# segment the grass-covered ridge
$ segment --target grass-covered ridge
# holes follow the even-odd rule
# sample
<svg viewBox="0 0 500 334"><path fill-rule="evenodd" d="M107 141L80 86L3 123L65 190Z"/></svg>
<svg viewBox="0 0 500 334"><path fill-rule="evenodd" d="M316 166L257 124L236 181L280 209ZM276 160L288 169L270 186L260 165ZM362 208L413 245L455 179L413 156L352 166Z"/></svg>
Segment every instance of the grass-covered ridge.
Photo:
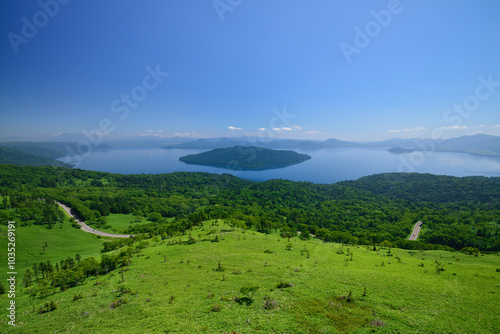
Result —
<svg viewBox="0 0 500 334"><path fill-rule="evenodd" d="M373 332L496 333L500 328L498 318L499 268L500 258L496 255L467 255L460 252L430 251L411 251L392 248L346 245L294 238L283 238L276 234L264 234L230 226L221 220L212 220L188 230L185 235L164 239L158 237L140 242L147 248L132 246L133 254L130 264L104 275L87 279L82 285L52 294L44 298L39 297L40 286L34 284L19 293L17 299L19 319L18 326L12 332L44 332L47 328L60 333L106 332L111 333L171 333L219 333L226 332L249 333L291 332L296 333L364 333ZM39 314L39 308L53 301L58 308ZM107 254L120 254L128 247Z"/></svg>
<svg viewBox="0 0 500 334"><path fill-rule="evenodd" d="M197 154L187 155L179 158L180 161L190 164L212 166L236 170L260 170L284 167L291 165L300 163L312 158L308 155L298 153L294 151L284 150L276 150L252 146L248 147L244 146L235 146L226 148L219 148Z"/></svg>

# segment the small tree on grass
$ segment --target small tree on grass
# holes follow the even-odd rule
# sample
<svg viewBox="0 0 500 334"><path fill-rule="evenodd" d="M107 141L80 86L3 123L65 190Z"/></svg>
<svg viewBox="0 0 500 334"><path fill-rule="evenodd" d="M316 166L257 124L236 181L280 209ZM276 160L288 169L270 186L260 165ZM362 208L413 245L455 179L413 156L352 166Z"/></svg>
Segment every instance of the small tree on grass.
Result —
<svg viewBox="0 0 500 334"><path fill-rule="evenodd" d="M241 304L242 303L246 303L244 304L249 305L253 302L253 298L256 292L259 288L259 286L254 285L251 285L247 286L242 286L240 289L240 293L241 293L247 297L239 298L238 298L234 301L236 301Z"/></svg>
<svg viewBox="0 0 500 334"><path fill-rule="evenodd" d="M218 261L218 267L213 270L220 272L221 272L225 270L220 261Z"/></svg>
<svg viewBox="0 0 500 334"><path fill-rule="evenodd" d="M244 295L246 295L249 299L253 299L254 296L256 292L259 288L259 286L253 285L249 286L243 286L240 288L240 292Z"/></svg>

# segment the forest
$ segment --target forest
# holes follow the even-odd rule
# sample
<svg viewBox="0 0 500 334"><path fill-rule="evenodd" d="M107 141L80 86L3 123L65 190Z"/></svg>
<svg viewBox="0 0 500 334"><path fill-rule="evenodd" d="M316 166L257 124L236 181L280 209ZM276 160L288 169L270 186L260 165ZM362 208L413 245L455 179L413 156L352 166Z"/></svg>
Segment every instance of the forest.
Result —
<svg viewBox="0 0 500 334"><path fill-rule="evenodd" d="M62 162L55 160L51 158L36 154L29 153L0 146L0 164L9 164L25 166L46 166L69 167L73 166L70 164L66 164Z"/></svg>
<svg viewBox="0 0 500 334"><path fill-rule="evenodd" d="M313 235L327 242L366 245L382 244L407 249L428 249L459 250L469 246L484 251L500 251L500 177L457 177L410 173L391 173L368 176L354 181L346 181L333 184L317 184L276 179L263 182L257 182L241 179L228 174L217 174L178 172L169 174L142 175L125 175L56 167L29 167L0 165L0 215L2 221L16 220L25 225L42 224L50 228L63 218L53 201L59 201L71 207L78 216L96 228L106 226L107 216L112 213L132 214L139 218L145 217L149 222L135 225L122 232L164 237L177 235L192 227L210 219L225 219L230 225L266 233L277 230L285 237L292 237L309 238ZM421 234L417 241L406 240L414 224L419 220L423 222Z"/></svg>

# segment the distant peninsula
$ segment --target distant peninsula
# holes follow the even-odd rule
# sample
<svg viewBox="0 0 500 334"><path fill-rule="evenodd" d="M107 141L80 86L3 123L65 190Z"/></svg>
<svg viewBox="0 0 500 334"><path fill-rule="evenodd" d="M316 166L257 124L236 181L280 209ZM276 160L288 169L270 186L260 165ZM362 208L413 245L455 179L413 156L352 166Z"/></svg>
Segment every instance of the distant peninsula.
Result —
<svg viewBox="0 0 500 334"><path fill-rule="evenodd" d="M215 149L197 154L187 155L179 158L183 163L218 167L235 170L261 170L279 168L301 163L312 158L308 155L298 153L294 151L284 150L275 150L252 146L236 146L232 147Z"/></svg>

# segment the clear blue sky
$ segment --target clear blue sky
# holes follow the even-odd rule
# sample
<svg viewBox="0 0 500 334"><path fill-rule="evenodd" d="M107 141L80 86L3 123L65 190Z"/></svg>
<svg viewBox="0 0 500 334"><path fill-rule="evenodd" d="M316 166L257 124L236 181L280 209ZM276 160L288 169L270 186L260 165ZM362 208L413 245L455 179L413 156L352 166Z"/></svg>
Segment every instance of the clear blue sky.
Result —
<svg viewBox="0 0 500 334"><path fill-rule="evenodd" d="M0 137L17 136L45 136L94 130L106 132L109 138L151 134L163 136L185 135L194 137L239 136L266 132L276 137L355 140L380 140L392 137L429 137L434 129L442 129L447 137L478 133L500 134L500 1L426 0L377 1L283 0L98 1L56 0L26 1L6 0L0 2L1 29L0 56ZM293 117L277 117L276 110ZM456 104L465 106L468 110L453 109Z"/></svg>

